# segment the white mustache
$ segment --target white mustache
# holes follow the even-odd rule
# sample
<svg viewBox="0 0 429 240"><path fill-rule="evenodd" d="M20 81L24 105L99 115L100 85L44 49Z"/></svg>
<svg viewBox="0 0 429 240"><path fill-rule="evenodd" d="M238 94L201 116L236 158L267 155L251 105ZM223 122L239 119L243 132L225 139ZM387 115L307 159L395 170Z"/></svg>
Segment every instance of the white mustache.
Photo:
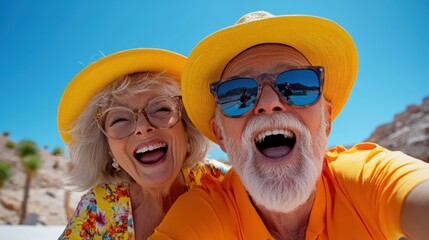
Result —
<svg viewBox="0 0 429 240"><path fill-rule="evenodd" d="M242 143L250 144L253 140L252 136L256 133L267 129L268 128L281 128L288 129L293 132L297 135L301 135L309 132L308 128L296 117L289 113L284 113L280 112L272 115L256 115L249 119L243 132L242 137Z"/></svg>

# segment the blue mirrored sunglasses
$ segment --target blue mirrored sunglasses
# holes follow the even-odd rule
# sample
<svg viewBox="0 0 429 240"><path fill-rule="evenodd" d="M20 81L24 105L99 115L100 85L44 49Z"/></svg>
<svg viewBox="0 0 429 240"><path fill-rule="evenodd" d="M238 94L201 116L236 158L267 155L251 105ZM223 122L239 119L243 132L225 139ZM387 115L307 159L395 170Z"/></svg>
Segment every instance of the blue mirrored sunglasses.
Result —
<svg viewBox="0 0 429 240"><path fill-rule="evenodd" d="M262 76L257 79L243 77L225 80L220 80L211 84L209 89L215 98L216 103L219 105L225 116L232 117L240 117L250 112L256 105L259 99L262 89L263 81L270 81L272 87L281 98L285 104L294 107L306 107L315 104L321 96L323 83L323 67L309 66L300 68L283 71L272 77Z"/></svg>

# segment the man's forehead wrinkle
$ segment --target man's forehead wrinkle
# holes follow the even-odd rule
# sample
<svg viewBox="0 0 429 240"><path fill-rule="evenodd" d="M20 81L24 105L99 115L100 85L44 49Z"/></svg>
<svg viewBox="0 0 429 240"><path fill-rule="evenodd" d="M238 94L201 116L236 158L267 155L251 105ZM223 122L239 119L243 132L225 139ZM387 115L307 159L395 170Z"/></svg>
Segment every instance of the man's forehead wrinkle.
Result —
<svg viewBox="0 0 429 240"><path fill-rule="evenodd" d="M291 69L296 66L293 66L292 64L284 62L279 62L275 63L274 67L269 69L268 71L265 71L261 73L257 73L258 75L263 74L267 74L272 75L270 74L275 74L283 70L290 69ZM256 69L253 67L248 67L246 68L241 70L236 73L235 72L233 76L230 76L226 79L231 79L241 77L249 77L247 76L255 77Z"/></svg>
<svg viewBox="0 0 429 240"><path fill-rule="evenodd" d="M227 77L226 79L230 79L242 77L248 77L255 73L255 69L252 67L247 67L249 68L242 69L239 71L234 73L234 75L232 76Z"/></svg>
<svg viewBox="0 0 429 240"><path fill-rule="evenodd" d="M292 69L302 65L303 58L307 62L308 62L306 58L299 52L295 52L288 49L280 53L271 49L266 49L265 51L253 53L247 56L242 56L242 54L248 54L247 51L243 52L234 57L226 66L223 71L221 79L231 79L241 77L256 77L262 74L276 74L283 71ZM262 56L269 56L268 60L262 63L264 66L263 70L260 69L261 66L252 64L252 60ZM253 49L249 49L248 51L253 51ZM228 75L232 75L233 76L224 77Z"/></svg>
<svg viewBox="0 0 429 240"><path fill-rule="evenodd" d="M292 67L292 64L283 62L279 62L275 65L274 70L276 71L281 70L288 69Z"/></svg>

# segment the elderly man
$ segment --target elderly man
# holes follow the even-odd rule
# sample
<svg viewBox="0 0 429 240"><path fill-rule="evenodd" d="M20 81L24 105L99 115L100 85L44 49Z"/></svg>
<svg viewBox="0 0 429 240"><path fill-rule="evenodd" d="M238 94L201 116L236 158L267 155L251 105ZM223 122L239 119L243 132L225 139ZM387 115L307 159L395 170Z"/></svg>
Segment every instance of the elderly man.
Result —
<svg viewBox="0 0 429 240"><path fill-rule="evenodd" d="M246 15L234 26L219 31L209 36L195 47L186 63L182 81L183 100L189 115L199 130L213 141L218 143L229 156L233 168L221 184L208 176L203 179L203 187L189 192L178 200L154 234L151 239L397 239L404 236L414 239L427 239L429 235L429 165L399 152L393 152L371 143L358 144L348 150L340 146L326 152L327 138L330 133L332 123L346 102L352 88L357 72L357 53L353 41L345 30L332 21L312 16L274 16L265 12L255 12ZM252 96L245 108L240 108L239 98L244 89ZM293 89L287 97L281 89L286 83Z"/></svg>

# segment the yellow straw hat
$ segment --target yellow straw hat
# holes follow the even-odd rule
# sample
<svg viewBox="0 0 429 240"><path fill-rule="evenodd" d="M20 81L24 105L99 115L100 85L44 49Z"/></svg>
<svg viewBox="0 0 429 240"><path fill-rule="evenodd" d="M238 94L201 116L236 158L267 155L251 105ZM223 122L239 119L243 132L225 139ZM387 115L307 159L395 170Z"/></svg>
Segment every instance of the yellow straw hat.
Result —
<svg viewBox="0 0 429 240"><path fill-rule="evenodd" d="M215 109L215 102L209 88L209 84L219 80L224 69L230 60L243 51L253 46L264 43L278 43L292 46L298 50L315 66L323 66L325 70L323 92L323 96L333 104L332 121L335 119L345 104L353 86L357 74L358 64L358 57L355 45L351 37L341 26L330 20L314 16L298 15L276 16L263 11L248 13L240 19L235 25L218 31L208 36L195 46L187 60L182 75L182 93L184 105L191 120L200 131L213 142L217 142L211 130L209 122L214 115Z"/></svg>
<svg viewBox="0 0 429 240"><path fill-rule="evenodd" d="M67 144L71 140L71 136L67 133L74 122L94 96L110 83L119 77L130 73L146 71L166 72L179 81L186 58L179 54L165 50L160 49L140 48L121 51L102 58L95 62L89 65L73 78L64 91L59 104L58 113L58 127L62 140Z"/></svg>

